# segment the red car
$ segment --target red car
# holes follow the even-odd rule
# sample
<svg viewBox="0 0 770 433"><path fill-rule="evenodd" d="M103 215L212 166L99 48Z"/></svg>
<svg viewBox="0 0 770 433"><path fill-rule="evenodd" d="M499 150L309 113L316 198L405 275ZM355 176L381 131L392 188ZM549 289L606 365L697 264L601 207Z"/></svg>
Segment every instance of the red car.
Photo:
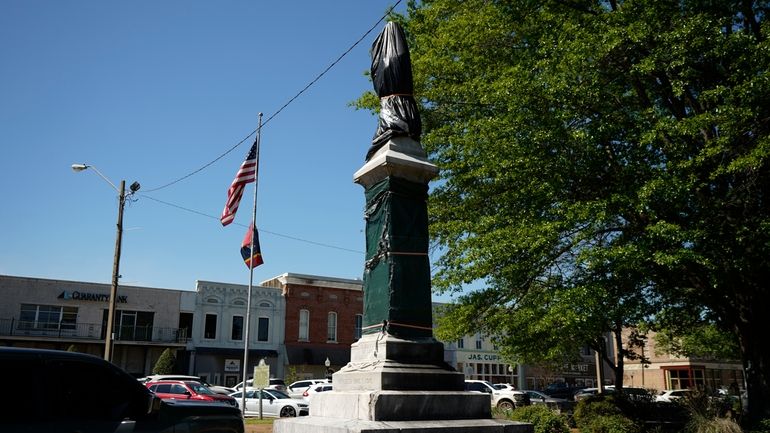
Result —
<svg viewBox="0 0 770 433"><path fill-rule="evenodd" d="M227 395L218 394L199 382L193 381L169 380L163 380L159 381L152 381L145 384L148 389L153 392L162 399L191 400L218 402L237 407L237 402L234 398Z"/></svg>

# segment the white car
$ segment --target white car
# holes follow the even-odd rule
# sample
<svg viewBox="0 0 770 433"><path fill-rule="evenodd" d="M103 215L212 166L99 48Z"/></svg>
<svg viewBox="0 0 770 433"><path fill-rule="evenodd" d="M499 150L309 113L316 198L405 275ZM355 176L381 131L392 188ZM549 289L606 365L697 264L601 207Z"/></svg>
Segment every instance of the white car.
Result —
<svg viewBox="0 0 770 433"><path fill-rule="evenodd" d="M269 384L266 389L273 389L278 391L285 392L286 388L284 380L275 378L269 378ZM252 387L253 383L253 379L248 379L246 382L247 389L248 388ZM239 382L234 388L236 391L240 390L243 386L243 382Z"/></svg>
<svg viewBox="0 0 770 433"><path fill-rule="evenodd" d="M508 383L496 383L498 384L494 384L494 387L499 390L503 390L514 391L517 389L514 386Z"/></svg>
<svg viewBox="0 0 770 433"><path fill-rule="evenodd" d="M691 390L687 389L678 389L676 390L664 390L659 393L655 398L655 402L669 402L667 403L675 402L691 394Z"/></svg>
<svg viewBox="0 0 770 433"><path fill-rule="evenodd" d="M305 401L309 403L311 400L312 396L318 393L333 390L333 383L320 383L313 386L309 387L302 393L301 398Z"/></svg>
<svg viewBox="0 0 770 433"><path fill-rule="evenodd" d="M327 383L330 381L327 379L306 379L293 382L287 388L286 392L290 397L295 398L303 398L303 394L308 388L321 383Z"/></svg>
<svg viewBox="0 0 770 433"><path fill-rule="evenodd" d="M305 416L309 414L309 404L300 400L293 399L283 392L270 389L263 389L261 394L262 406L262 415L268 417L288 417ZM246 405L245 416L259 416L260 412L260 390L255 388L246 388ZM229 395L235 399L238 405L242 410L242 391L238 391Z"/></svg>
<svg viewBox="0 0 770 433"><path fill-rule="evenodd" d="M480 392L490 394L492 407L497 407L506 410L512 410L517 407L525 406L530 404L529 396L524 392L513 390L500 390L494 387L492 383L482 380L465 380L465 387L466 391Z"/></svg>

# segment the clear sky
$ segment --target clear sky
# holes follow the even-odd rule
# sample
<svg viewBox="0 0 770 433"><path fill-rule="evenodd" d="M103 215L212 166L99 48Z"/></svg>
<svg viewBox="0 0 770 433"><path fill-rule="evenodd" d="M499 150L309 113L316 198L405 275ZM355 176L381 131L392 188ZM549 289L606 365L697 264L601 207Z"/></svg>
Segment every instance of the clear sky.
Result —
<svg viewBox="0 0 770 433"><path fill-rule="evenodd" d="M0 195L0 274L107 283L111 281L117 217L117 192L94 171L72 172L72 163L90 163L114 183L142 183L136 200L125 205L120 284L193 290L196 280L248 284L249 273L238 252L250 218L254 183L248 186L234 223L223 228L218 221L229 186L254 137L221 156L256 129L259 111L266 121L375 25L396 0L294 1L111 1L7 0L0 2ZM351 177L362 165L378 120L368 112L356 111L348 105L372 86L364 74L370 67L369 46L385 24L381 23L319 80L264 126L262 134L257 219L265 264L254 269L255 283L286 272L361 279L364 259L364 191ZM152 191L200 169L197 173L169 186ZM405 1L395 11L405 11Z"/></svg>

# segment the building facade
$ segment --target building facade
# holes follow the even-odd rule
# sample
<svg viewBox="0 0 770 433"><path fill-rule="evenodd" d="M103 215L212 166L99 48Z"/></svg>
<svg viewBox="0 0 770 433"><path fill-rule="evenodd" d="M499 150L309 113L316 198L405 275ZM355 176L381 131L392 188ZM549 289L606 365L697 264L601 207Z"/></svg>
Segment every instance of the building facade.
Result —
<svg viewBox="0 0 770 433"><path fill-rule="evenodd" d="M4 300L0 305L0 344L11 346L71 350L103 356L105 351L105 336L111 286L106 284L0 275L0 293ZM128 286L119 286L116 302L114 336L112 340L112 362L134 375L139 376L149 374L156 360L166 348L183 350L187 344L186 329L180 329L180 290L174 290Z"/></svg>
<svg viewBox="0 0 770 433"><path fill-rule="evenodd" d="M735 392L745 389L745 384L742 366L739 361L679 357L663 351L656 346L655 333L650 332L647 336L643 354L650 360L649 364L643 364L638 360L625 359L624 378L624 385L660 390L671 389L700 388L708 390L727 389Z"/></svg>
<svg viewBox="0 0 770 433"><path fill-rule="evenodd" d="M168 347L176 351L178 373L196 375L211 383L232 386L242 380L248 286L208 281L196 281L196 291L119 285L111 361L136 377L148 375L163 351ZM247 377L251 377L255 365L264 358L272 377L283 378L290 374L298 379L323 377L349 363L351 345L361 337L363 313L362 280L285 273L252 287ZM110 288L108 284L0 275L0 345L72 350L103 357ZM594 351L585 348L576 362L554 367L508 364L500 355L491 338L479 334L444 343L446 362L469 379L481 379L496 383L511 383L521 389L541 389L552 382L565 382L574 386L593 387L598 384ZM649 363L625 359L624 385L657 390L691 388L743 390L745 386L741 364L736 361L684 358L661 352L655 346L654 334L650 334L644 350ZM603 379L605 385L612 384L613 376L605 365ZM615 349L608 338L608 353L618 353Z"/></svg>
<svg viewBox="0 0 770 433"><path fill-rule="evenodd" d="M283 353L287 366L298 379L325 377L350 362L350 345L360 338L363 315L363 302L362 281L300 274L286 273L260 283L262 286L280 289L285 301L285 332Z"/></svg>
<svg viewBox="0 0 770 433"><path fill-rule="evenodd" d="M249 317L250 327L246 328L246 315L248 300L248 285L242 285L198 280L196 284L196 294L185 302L185 307L194 311L191 336L187 346L189 363L188 370L201 377L208 382L231 387L243 380L244 347L248 332L248 356L246 369L247 377L252 377L255 366L262 360L269 366L271 377L284 378L284 359L281 348L283 344L285 302L280 289L261 286L253 286L250 300L251 306Z"/></svg>

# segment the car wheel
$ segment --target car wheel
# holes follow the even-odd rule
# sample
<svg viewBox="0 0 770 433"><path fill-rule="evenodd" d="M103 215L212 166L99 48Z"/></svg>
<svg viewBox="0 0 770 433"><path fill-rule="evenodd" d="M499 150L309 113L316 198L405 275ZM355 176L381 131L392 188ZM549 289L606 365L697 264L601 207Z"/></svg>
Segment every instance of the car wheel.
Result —
<svg viewBox="0 0 770 433"><path fill-rule="evenodd" d="M508 400L501 400L497 405L498 408L504 410L512 410L514 409L514 405L512 401Z"/></svg>
<svg viewBox="0 0 770 433"><path fill-rule="evenodd" d="M280 417L295 417L297 416L296 411L293 407L289 406L284 406L280 411Z"/></svg>

